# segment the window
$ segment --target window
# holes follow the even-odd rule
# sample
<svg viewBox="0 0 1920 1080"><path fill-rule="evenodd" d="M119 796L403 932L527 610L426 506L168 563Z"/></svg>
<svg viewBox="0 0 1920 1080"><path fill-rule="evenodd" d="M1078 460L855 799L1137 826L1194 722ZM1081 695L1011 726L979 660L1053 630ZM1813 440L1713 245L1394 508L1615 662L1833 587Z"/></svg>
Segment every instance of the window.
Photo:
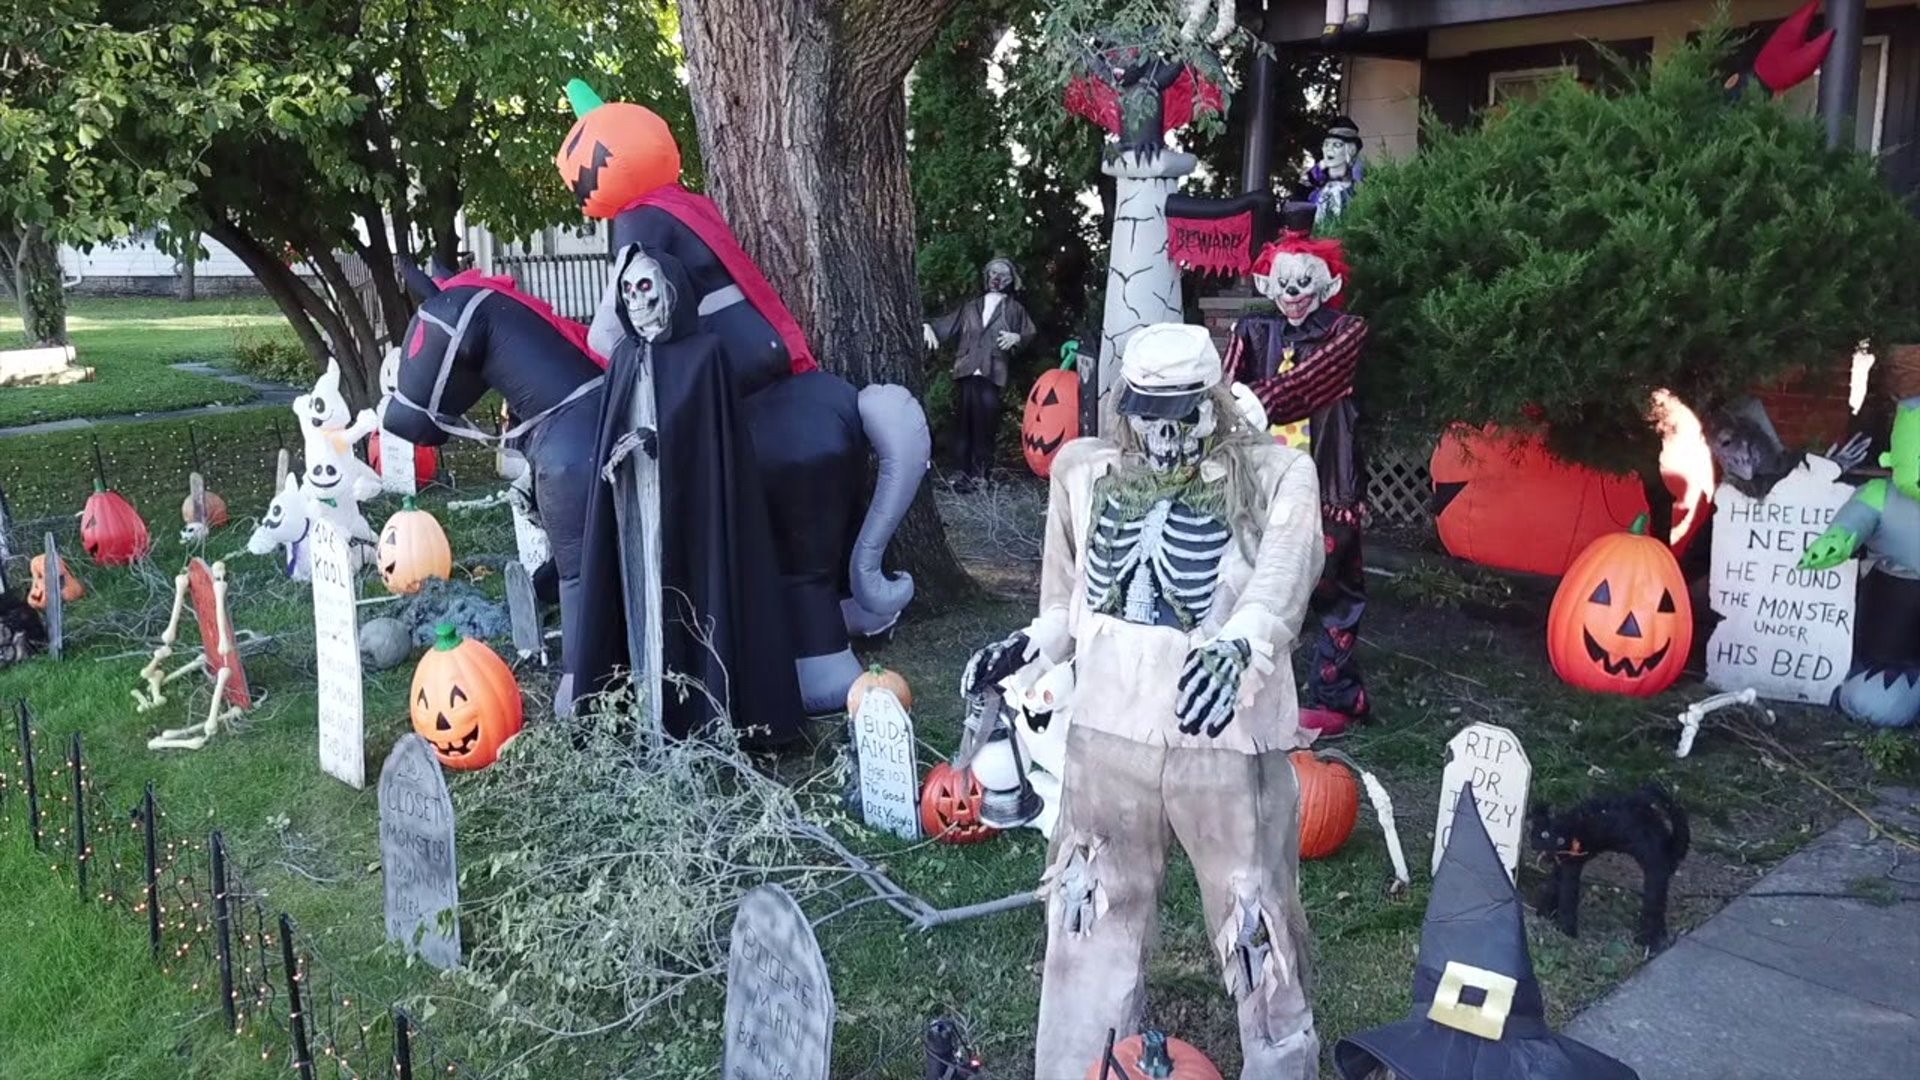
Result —
<svg viewBox="0 0 1920 1080"><path fill-rule="evenodd" d="M1493 72L1489 73L1486 103L1487 107L1495 107L1509 101L1535 99L1555 80L1564 76L1577 76L1577 69L1571 65L1552 66Z"/></svg>
<svg viewBox="0 0 1920 1080"><path fill-rule="evenodd" d="M1881 150L1887 87L1888 36L1883 35L1865 37L1862 43L1854 142L1855 149L1875 154ZM1800 116L1817 117L1819 108L1819 85L1823 72L1817 72L1814 76L1785 93L1781 99L1789 110Z"/></svg>

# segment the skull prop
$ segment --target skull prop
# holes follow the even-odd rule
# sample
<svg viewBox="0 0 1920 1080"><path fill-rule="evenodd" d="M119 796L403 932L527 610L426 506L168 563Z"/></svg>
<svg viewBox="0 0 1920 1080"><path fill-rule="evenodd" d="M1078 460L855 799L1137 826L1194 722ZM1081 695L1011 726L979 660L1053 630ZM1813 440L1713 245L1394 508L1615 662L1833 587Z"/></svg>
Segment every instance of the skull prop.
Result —
<svg viewBox="0 0 1920 1080"><path fill-rule="evenodd" d="M1166 323L1143 328L1128 345L1123 359L1121 375L1124 385L1117 406L1149 468L1163 472L1197 465L1218 423L1210 393L1222 379L1222 362L1205 327Z"/></svg>
<svg viewBox="0 0 1920 1080"><path fill-rule="evenodd" d="M646 255L636 253L624 261L619 276L619 295L632 331L650 341L656 340L671 329L674 300L672 283L668 281L657 261Z"/></svg>

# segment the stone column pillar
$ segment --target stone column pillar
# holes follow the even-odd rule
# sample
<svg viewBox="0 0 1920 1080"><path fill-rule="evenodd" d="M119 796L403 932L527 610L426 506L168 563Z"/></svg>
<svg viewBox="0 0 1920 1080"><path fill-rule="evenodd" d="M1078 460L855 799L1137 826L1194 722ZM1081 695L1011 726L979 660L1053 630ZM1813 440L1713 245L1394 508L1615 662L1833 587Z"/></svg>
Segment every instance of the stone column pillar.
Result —
<svg viewBox="0 0 1920 1080"><path fill-rule="evenodd" d="M1153 323L1183 321L1181 277L1168 255L1167 197L1176 190L1180 180L1197 168L1197 158L1184 152L1162 151L1149 163L1130 151L1104 163L1103 171L1116 178L1116 198L1099 363L1099 393L1103 399L1119 376L1119 357L1135 331Z"/></svg>

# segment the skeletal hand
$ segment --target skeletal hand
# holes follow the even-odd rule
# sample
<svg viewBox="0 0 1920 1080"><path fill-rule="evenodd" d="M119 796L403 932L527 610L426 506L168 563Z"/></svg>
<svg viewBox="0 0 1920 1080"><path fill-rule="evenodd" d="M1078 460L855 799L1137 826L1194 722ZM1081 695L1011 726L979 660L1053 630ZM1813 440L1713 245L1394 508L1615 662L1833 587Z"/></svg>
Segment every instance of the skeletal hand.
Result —
<svg viewBox="0 0 1920 1080"><path fill-rule="evenodd" d="M1829 446L1824 456L1840 465L1842 472L1850 471L1856 468L1867 458L1871 445L1871 437L1865 433L1855 433L1845 442Z"/></svg>
<svg viewBox="0 0 1920 1080"><path fill-rule="evenodd" d="M941 344L938 336L930 324L923 323L923 339L925 346L928 350L937 350Z"/></svg>
<svg viewBox="0 0 1920 1080"><path fill-rule="evenodd" d="M1002 640L986 646L974 653L968 662L961 680L962 697L972 697L991 689L1025 665L1030 657L1031 641L1025 632L1017 632Z"/></svg>
<svg viewBox="0 0 1920 1080"><path fill-rule="evenodd" d="M1006 351L1011 350L1018 346L1020 338L1017 333L1002 330L996 337L996 343L999 349Z"/></svg>
<svg viewBox="0 0 1920 1080"><path fill-rule="evenodd" d="M1189 735L1199 734L1204 729L1208 738L1217 738L1233 720L1242 677L1246 670L1251 650L1244 640L1217 640L1189 653L1179 680L1176 713L1181 733Z"/></svg>
<svg viewBox="0 0 1920 1080"><path fill-rule="evenodd" d="M1805 570L1820 570L1829 569L1851 558L1859 544L1859 537L1851 530L1841 525L1834 525L1809 545L1799 562L1799 568Z"/></svg>

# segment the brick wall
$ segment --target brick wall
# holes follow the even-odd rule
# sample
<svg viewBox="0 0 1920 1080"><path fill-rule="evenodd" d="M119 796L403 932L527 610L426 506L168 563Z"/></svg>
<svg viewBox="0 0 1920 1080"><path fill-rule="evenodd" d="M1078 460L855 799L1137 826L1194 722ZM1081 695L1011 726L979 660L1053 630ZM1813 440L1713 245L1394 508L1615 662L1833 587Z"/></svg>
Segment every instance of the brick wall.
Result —
<svg viewBox="0 0 1920 1080"><path fill-rule="evenodd" d="M1851 418L1851 398L1854 358L1847 355L1826 364L1813 366L1774 385L1757 389L1755 395L1765 406L1783 442L1790 448L1822 451L1845 437Z"/></svg>
<svg viewBox="0 0 1920 1080"><path fill-rule="evenodd" d="M1244 313L1252 311L1271 310L1271 304L1260 297L1249 295L1219 295L1203 297L1197 302L1202 314L1203 324L1207 327L1216 345L1224 356L1228 345L1233 324Z"/></svg>

